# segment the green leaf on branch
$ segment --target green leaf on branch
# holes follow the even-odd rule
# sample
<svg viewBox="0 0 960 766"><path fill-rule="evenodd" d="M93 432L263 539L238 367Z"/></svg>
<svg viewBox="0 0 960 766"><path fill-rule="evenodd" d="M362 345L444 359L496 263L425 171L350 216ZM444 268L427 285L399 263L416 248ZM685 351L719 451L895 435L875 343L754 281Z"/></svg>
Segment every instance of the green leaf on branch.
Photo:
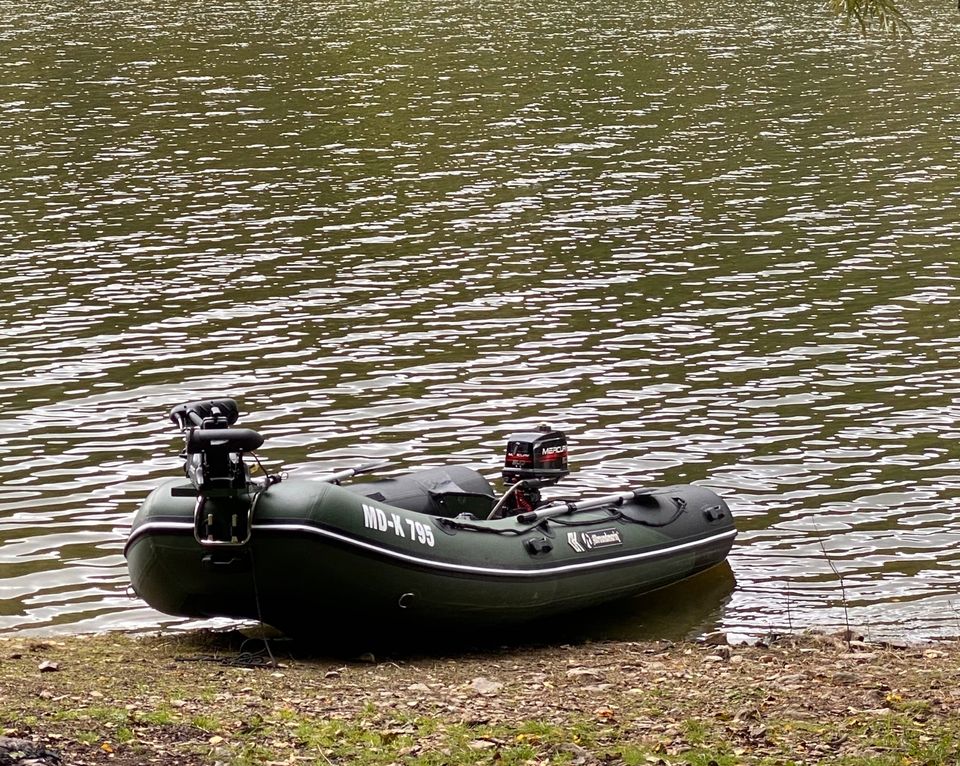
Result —
<svg viewBox="0 0 960 766"><path fill-rule="evenodd" d="M830 8L837 14L857 23L865 35L870 29L875 27L883 31L895 34L909 34L912 30L894 0L828 0Z"/></svg>

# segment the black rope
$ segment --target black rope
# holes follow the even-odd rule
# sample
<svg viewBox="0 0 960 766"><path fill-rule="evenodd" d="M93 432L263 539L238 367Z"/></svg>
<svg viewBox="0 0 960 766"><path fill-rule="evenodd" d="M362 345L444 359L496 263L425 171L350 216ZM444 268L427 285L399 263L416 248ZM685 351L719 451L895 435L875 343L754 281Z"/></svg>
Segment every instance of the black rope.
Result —
<svg viewBox="0 0 960 766"><path fill-rule="evenodd" d="M668 526L673 523L686 511L687 503L683 498L677 497L672 498L676 506L676 511L668 520L661 522L657 522L640 519L636 519L626 516L620 511L619 516L634 523L649 527L659 528Z"/></svg>
<svg viewBox="0 0 960 766"><path fill-rule="evenodd" d="M479 525L466 523L452 519L441 517L436 520L440 525L456 530L481 532L485 533L509 536L518 536L526 533L530 529L524 529L520 530L514 529L504 529L492 528Z"/></svg>
<svg viewBox="0 0 960 766"><path fill-rule="evenodd" d="M272 654L265 652L241 651L235 656L223 656L208 654L185 657L179 656L174 658L176 662L209 662L234 667L267 667L274 668L278 666Z"/></svg>
<svg viewBox="0 0 960 766"><path fill-rule="evenodd" d="M628 518L612 507L608 506L590 510L600 510L607 511L611 517L588 520L568 520L558 517L552 517L548 520L555 523L559 526L569 527L584 526L588 526L596 524L605 524L612 520L619 520Z"/></svg>

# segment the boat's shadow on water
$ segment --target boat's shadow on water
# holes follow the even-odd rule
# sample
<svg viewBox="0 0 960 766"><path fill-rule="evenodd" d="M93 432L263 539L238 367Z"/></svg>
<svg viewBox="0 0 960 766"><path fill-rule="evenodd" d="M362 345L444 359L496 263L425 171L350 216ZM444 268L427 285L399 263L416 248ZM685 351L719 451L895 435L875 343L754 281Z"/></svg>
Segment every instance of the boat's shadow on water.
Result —
<svg viewBox="0 0 960 766"><path fill-rule="evenodd" d="M475 640L470 648L509 647L578 644L594 641L642 641L665 640L676 641L715 630L721 620L724 607L733 592L736 582L730 564L725 563L683 581L644 595L505 630L488 640Z"/></svg>
<svg viewBox="0 0 960 766"><path fill-rule="evenodd" d="M381 629L375 624L350 631L332 624L323 635L294 638L274 636L267 629L265 642L259 628L203 636L202 642L213 640L219 653L253 656L264 662L271 655L278 661L288 658L303 660L330 658L365 661L457 656L473 653L568 645L580 645L597 641L678 641L716 630L736 583L734 575L728 563L724 563L681 582L645 595L557 617L511 627L497 626L482 630L398 631L393 627Z"/></svg>
<svg viewBox="0 0 960 766"><path fill-rule="evenodd" d="M683 581L648 594L554 619L548 625L552 634L544 634L542 625L529 626L515 636L517 641L527 643L581 643L587 641L617 640L626 641L680 640L716 630L720 625L725 607L734 591L736 580L730 565L725 562L717 566Z"/></svg>

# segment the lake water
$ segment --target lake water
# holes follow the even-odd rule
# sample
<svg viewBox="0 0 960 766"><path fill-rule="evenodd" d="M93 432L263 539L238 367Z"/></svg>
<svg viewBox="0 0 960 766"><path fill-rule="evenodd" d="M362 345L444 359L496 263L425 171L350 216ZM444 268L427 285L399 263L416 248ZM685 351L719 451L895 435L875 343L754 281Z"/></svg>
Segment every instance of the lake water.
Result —
<svg viewBox="0 0 960 766"><path fill-rule="evenodd" d="M93 0L0 6L0 631L141 630L176 624L129 595L122 546L131 513L157 480L179 473L179 441L165 414L180 401L224 394L240 400L244 425L263 431L267 466L305 477L375 458L389 458L389 473L453 461L495 473L506 433L545 421L569 433L575 474L564 489L589 495L642 485L695 481L720 491L735 510L741 532L726 569L671 592L656 608L626 605L596 624L597 635L644 635L720 628L742 636L854 624L872 638L924 638L960 635L960 324L959 195L960 89L955 11L928 3L911 5L912 39L865 38L808 3L698 3L426 0L282 5L228 0L180 4Z"/></svg>

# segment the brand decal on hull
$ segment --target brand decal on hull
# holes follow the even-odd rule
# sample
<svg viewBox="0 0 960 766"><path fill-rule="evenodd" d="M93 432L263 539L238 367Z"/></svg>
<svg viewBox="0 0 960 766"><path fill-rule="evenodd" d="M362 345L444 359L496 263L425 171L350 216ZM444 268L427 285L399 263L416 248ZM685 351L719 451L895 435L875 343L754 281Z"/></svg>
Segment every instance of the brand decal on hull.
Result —
<svg viewBox="0 0 960 766"><path fill-rule="evenodd" d="M595 549L622 545L622 540L619 529L613 528L608 529L580 532L569 532L567 535L568 543L575 552L583 552Z"/></svg>

